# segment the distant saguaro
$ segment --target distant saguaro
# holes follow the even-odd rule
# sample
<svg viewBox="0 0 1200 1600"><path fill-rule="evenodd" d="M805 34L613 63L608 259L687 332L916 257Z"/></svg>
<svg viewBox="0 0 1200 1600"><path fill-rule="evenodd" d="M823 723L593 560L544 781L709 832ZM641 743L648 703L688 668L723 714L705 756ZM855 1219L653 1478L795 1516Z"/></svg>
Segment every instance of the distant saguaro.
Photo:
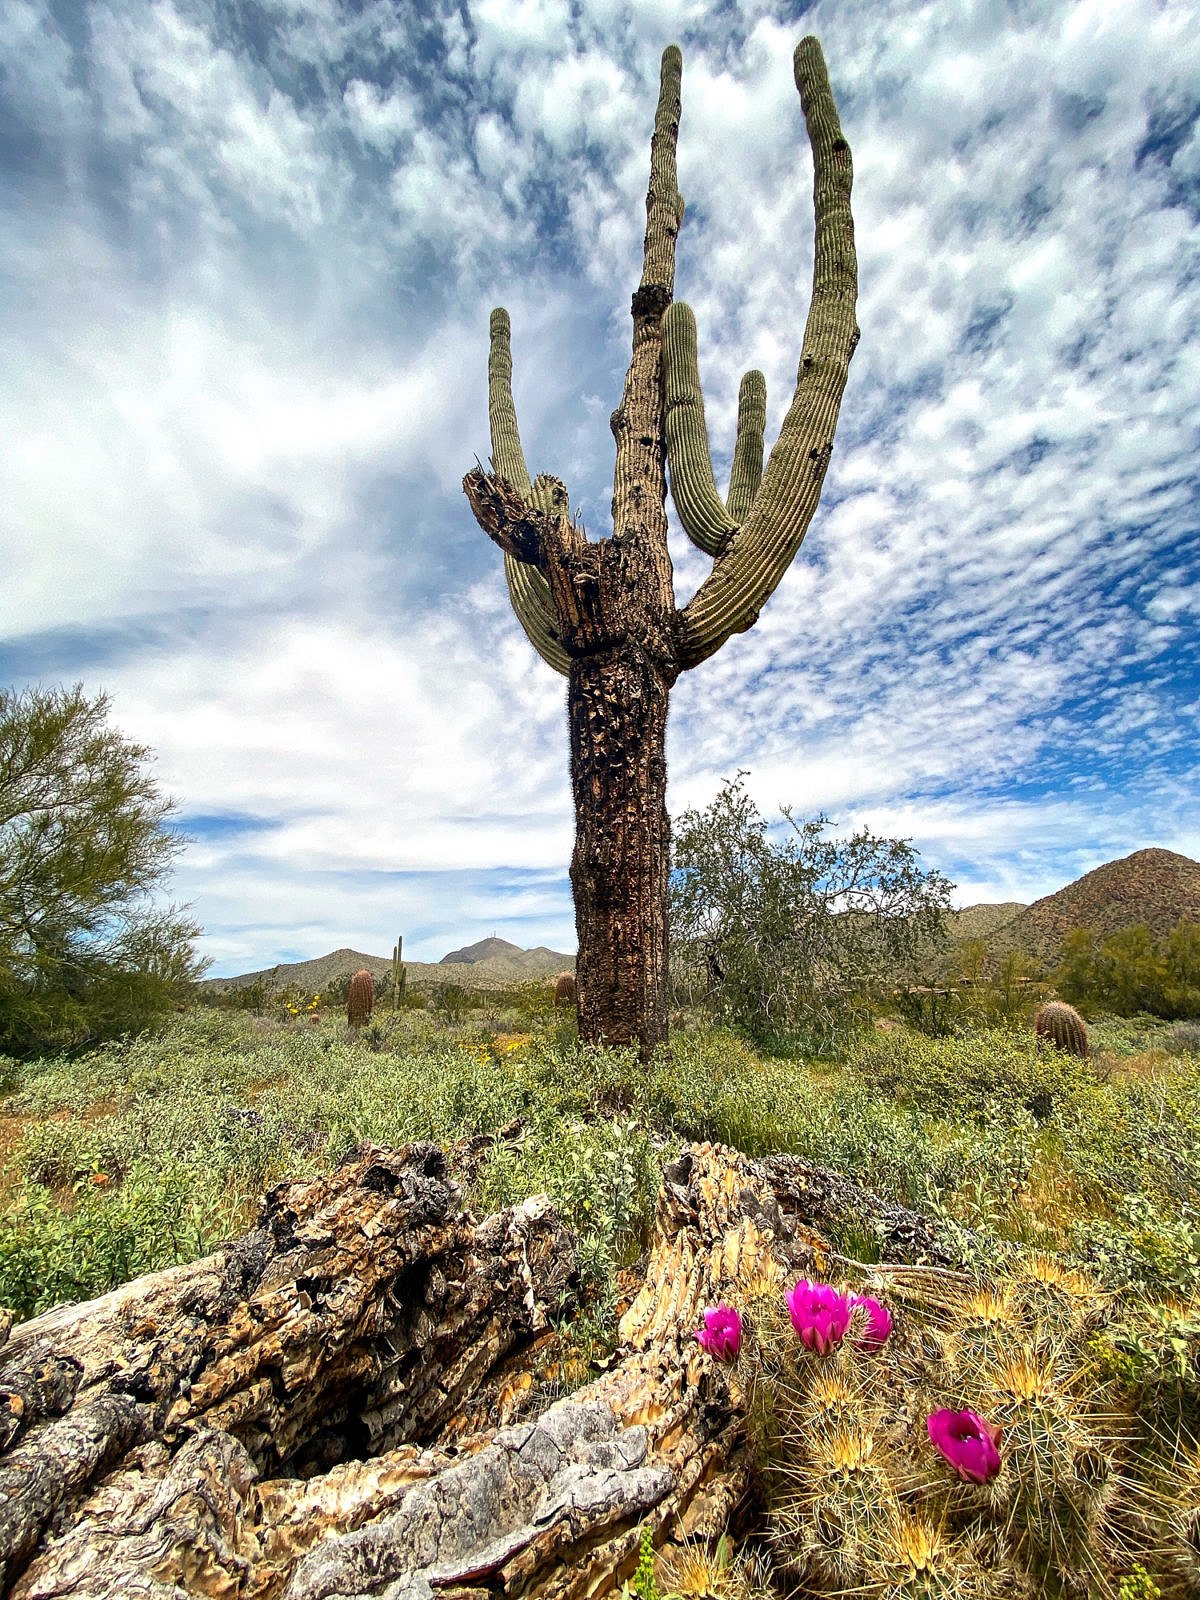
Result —
<svg viewBox="0 0 1200 1600"><path fill-rule="evenodd" d="M820 498L850 360L857 343L857 270L850 202L852 167L818 42L809 36L795 50L794 67L814 162L815 249L812 294L792 403L764 472L765 382L757 371L743 378L730 487L723 502L714 484L697 364L695 320L687 306L673 303L676 240L685 214L675 175L683 59L676 45L664 50L651 155L642 277L632 301L633 349L620 404L610 419L616 450L612 536L593 542L570 516L566 486L549 474L529 478L513 403L509 315L496 308L490 322L489 393L492 469L469 472L463 486L479 524L503 551L511 604L541 657L568 679L569 758L577 829L571 871L578 937L577 977L580 1038L588 1042L637 1043L644 1058L667 1037L667 891L669 860L665 741L669 693L678 676L714 655L732 634L750 629L798 550ZM689 604L676 607L667 541L667 465L673 499L686 534L714 563Z"/></svg>
<svg viewBox="0 0 1200 1600"><path fill-rule="evenodd" d="M402 959L403 937L399 936L393 950L393 962L392 971L393 983L392 1006L393 1011L397 1011L403 1003L406 987L407 971Z"/></svg>

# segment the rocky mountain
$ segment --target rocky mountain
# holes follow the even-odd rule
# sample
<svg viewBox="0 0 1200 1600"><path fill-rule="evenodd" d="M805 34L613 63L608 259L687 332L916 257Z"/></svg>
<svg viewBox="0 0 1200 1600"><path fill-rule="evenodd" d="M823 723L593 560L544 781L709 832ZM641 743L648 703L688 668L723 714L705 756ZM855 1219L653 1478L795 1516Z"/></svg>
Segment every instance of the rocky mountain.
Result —
<svg viewBox="0 0 1200 1600"><path fill-rule="evenodd" d="M526 954L520 947L505 940L493 936L479 941L474 944L444 955L439 964L474 964L494 958L512 958Z"/></svg>
<svg viewBox="0 0 1200 1600"><path fill-rule="evenodd" d="M408 984L429 987L451 983L470 988L495 988L573 970L575 957L540 946L528 951L501 939L488 939L445 956L437 963L406 962ZM262 981L277 989L297 987L317 994L338 979L365 967L377 978L391 978L391 957L376 956L345 947L313 960L282 964L229 978L204 980L201 987L223 989L244 987Z"/></svg>
<svg viewBox="0 0 1200 1600"><path fill-rule="evenodd" d="M1073 928L1088 927L1105 936L1142 923L1160 937L1182 920L1200 922L1200 862L1165 849L1148 848L1100 866L1056 892L1029 905L988 938L994 956L1020 949L1047 966L1055 960L1063 939Z"/></svg>

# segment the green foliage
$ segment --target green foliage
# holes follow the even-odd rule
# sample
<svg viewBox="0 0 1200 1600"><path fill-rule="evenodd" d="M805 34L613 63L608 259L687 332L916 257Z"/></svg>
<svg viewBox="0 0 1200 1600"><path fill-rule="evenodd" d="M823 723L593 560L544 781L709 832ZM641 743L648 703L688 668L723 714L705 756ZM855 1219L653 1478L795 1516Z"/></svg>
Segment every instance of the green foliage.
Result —
<svg viewBox="0 0 1200 1600"><path fill-rule="evenodd" d="M72 689L0 691L0 1048L18 1057L71 1048L150 1026L180 1002L202 970L190 947L200 930L184 911L155 902L183 839L165 826L174 809L144 769L151 753L107 726L108 697L87 698L79 684Z"/></svg>
<svg viewBox="0 0 1200 1600"><path fill-rule="evenodd" d="M633 1593L641 1600L660 1600L655 1574L655 1561L652 1526L648 1523L643 1525L639 1538L639 1556L638 1565L631 1585Z"/></svg>
<svg viewBox="0 0 1200 1600"><path fill-rule="evenodd" d="M1129 1573L1121 1577L1118 1587L1117 1600L1160 1600L1163 1591L1140 1563L1134 1563Z"/></svg>
<svg viewBox="0 0 1200 1600"><path fill-rule="evenodd" d="M707 811L688 811L674 823L670 921L676 983L685 1000L704 995L718 1016L761 1044L776 1044L798 1033L809 1051L842 1037L869 1014L869 997L912 963L922 949L940 938L951 885L937 871L922 872L916 851L905 841L881 839L863 830L844 840L827 837L828 819L799 822L788 808L781 808L787 832L776 844L739 775L725 783Z"/></svg>
<svg viewBox="0 0 1200 1600"><path fill-rule="evenodd" d="M466 1014L470 1006L471 998L469 991L461 985L451 982L437 985L433 990L432 1003L436 1012L450 1022L460 1021Z"/></svg>
<svg viewBox="0 0 1200 1600"><path fill-rule="evenodd" d="M634 1258L645 1243L659 1183L659 1165L654 1143L646 1127L634 1118L580 1122L547 1112L536 1112L516 1143L498 1142L484 1168L472 1198L476 1209L489 1213L514 1204L531 1194L546 1193L576 1227L578 1257L586 1289L593 1295L604 1293L616 1266Z"/></svg>
<svg viewBox="0 0 1200 1600"><path fill-rule="evenodd" d="M763 1057L728 1030L676 1030L670 1047L642 1065L633 1051L578 1046L552 1014L523 1032L513 994L472 995L473 1007L456 1023L425 1009L386 1014L376 1039L349 1036L337 1014L303 1024L202 1007L179 1016L164 1034L104 1046L77 1057L8 1064L10 1135L9 1193L0 1204L0 1235L6 1238L0 1300L25 1314L66 1294L102 1292L128 1270L187 1256L234 1231L227 1210L247 1221L266 1183L338 1160L364 1139L394 1145L425 1137L445 1144L510 1128L481 1172L473 1205L489 1207L547 1190L581 1223L581 1257L596 1297L593 1313L611 1338L611 1271L640 1247L652 1214L659 1162L683 1139L718 1140L756 1155L787 1152L851 1176L876 1195L930 1213L965 1261L989 1271L1031 1249L1054 1249L1086 1263L1110 1288L1145 1300L1196 1293L1200 1188L1200 1082L1191 1059L1156 1055L1153 1074L1109 1075L1004 1030L938 1041L900 1030L868 1036L842 1065ZM846 1256L870 1261L880 1248L873 1214L846 1214L829 1242ZM155 1207L197 1220L183 1233L155 1220ZM109 1248L103 1221L137 1244ZM72 1267L45 1270L47 1253ZM88 1224L74 1223L83 1195Z"/></svg>
<svg viewBox="0 0 1200 1600"><path fill-rule="evenodd" d="M1143 1013L1167 1019L1200 1019L1200 924L1182 920L1164 937L1156 939L1147 927L1138 925L1102 938L1090 929L1074 930L1063 943L1054 980L1063 998L1087 1011L1102 1011L1125 1017Z"/></svg>
<svg viewBox="0 0 1200 1600"><path fill-rule="evenodd" d="M901 1104L971 1123L994 1123L1024 1112L1043 1122L1076 1095L1093 1087L1097 1080L1084 1063L1037 1049L1032 1036L998 1028L936 1041L907 1032L868 1034L849 1054L847 1067L879 1093Z"/></svg>

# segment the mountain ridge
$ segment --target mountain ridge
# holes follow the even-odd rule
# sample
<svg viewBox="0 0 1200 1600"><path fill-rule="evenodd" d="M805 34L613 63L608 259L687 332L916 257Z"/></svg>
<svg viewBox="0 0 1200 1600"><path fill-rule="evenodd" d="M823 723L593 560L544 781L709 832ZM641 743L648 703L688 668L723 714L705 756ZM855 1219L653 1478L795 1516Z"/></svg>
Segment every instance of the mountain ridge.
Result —
<svg viewBox="0 0 1200 1600"><path fill-rule="evenodd" d="M498 988L543 977L548 978L574 968L574 956L540 946L528 951L509 945L517 955L427 963L406 961L407 981L411 984L445 985L451 983L470 988ZM200 987L220 992L246 987L263 980L278 988L298 987L317 992L337 980L365 967L377 979L391 979L392 957L376 956L344 946L324 956L268 967L230 977L203 979Z"/></svg>
<svg viewBox="0 0 1200 1600"><path fill-rule="evenodd" d="M976 938L986 939L993 959L1020 950L1048 968L1055 961L1063 938L1075 927L1092 927L1101 937L1143 923L1159 938L1180 920L1200 922L1200 862L1161 847L1149 847L1103 864L1035 902L981 902L950 913L948 930L954 943ZM497 988L573 970L576 957L541 945L528 950L493 936L452 951L435 963L406 962L409 983L434 985L452 983L471 988ZM266 980L281 988L295 986L316 990L365 966L377 978L391 978L391 959L343 947L324 956L305 961L285 963L228 978L202 979L202 988L231 989Z"/></svg>

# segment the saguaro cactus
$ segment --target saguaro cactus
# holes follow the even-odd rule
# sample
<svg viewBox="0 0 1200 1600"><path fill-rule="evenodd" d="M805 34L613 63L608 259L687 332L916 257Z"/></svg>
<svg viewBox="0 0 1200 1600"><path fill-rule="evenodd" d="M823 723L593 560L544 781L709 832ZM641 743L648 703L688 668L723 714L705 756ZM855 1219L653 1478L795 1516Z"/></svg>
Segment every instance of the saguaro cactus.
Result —
<svg viewBox="0 0 1200 1600"><path fill-rule="evenodd" d="M675 245L685 209L675 179L682 59L674 44L664 50L653 138L642 277L632 301L633 351L620 404L610 420L616 447L612 536L593 542L570 516L567 490L551 475L530 478L520 440L511 386L510 321L503 308L491 313L489 372L492 471L472 470L463 483L479 525L502 548L513 609L538 653L566 678L576 836L571 868L579 947L577 971L580 1038L638 1044L644 1056L667 1037L667 880L669 865L665 738L669 692L679 674L713 655L731 635L751 627L799 548L820 497L848 366L859 336L855 318L857 271L850 203L852 168L818 42L809 36L795 50L794 67L814 161L815 246L813 287L793 401L763 474L764 379L752 371L743 381L730 490L722 503L713 480L697 367L695 321L687 306L673 303ZM685 607L676 607L667 542L667 463L673 499L689 539L713 558L713 569Z"/></svg>

